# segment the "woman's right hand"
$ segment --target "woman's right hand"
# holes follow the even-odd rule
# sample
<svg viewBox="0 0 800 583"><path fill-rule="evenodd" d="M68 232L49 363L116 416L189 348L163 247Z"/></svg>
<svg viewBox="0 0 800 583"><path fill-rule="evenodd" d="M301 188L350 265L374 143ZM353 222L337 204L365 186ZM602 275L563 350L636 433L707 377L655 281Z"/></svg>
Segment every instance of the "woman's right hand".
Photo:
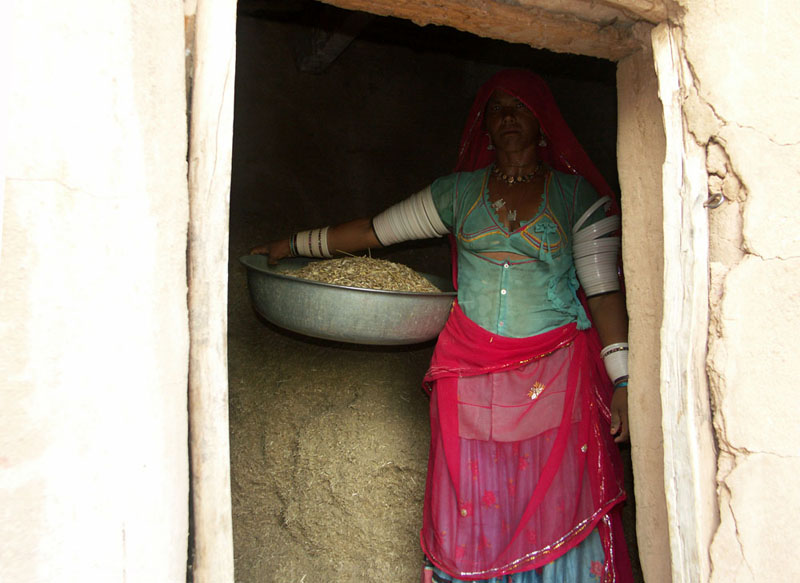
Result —
<svg viewBox="0 0 800 583"><path fill-rule="evenodd" d="M262 255L268 255L268 264L276 264L281 259L290 256L289 239L282 239L284 240L273 241L266 244L254 247L250 251L251 255L257 254Z"/></svg>
<svg viewBox="0 0 800 583"><path fill-rule="evenodd" d="M378 248L382 246L374 232L371 218L361 218L332 227L327 231L327 243L332 254L353 254L369 248ZM269 264L275 264L281 259L291 256L289 238L275 241L252 248L249 254L256 254L267 255ZM309 234L309 230L301 233Z"/></svg>

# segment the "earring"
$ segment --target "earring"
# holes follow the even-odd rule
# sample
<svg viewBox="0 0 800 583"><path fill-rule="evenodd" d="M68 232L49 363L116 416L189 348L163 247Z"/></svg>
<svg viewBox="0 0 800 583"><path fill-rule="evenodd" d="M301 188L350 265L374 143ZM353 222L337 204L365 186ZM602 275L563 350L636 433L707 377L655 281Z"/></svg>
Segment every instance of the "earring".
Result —
<svg viewBox="0 0 800 583"><path fill-rule="evenodd" d="M539 147L546 147L547 145L547 141L545 136L544 133L540 133L540 137L538 143Z"/></svg>
<svg viewBox="0 0 800 583"><path fill-rule="evenodd" d="M490 142L489 143L487 146L487 150L491 150L490 151L495 149L494 145Z"/></svg>

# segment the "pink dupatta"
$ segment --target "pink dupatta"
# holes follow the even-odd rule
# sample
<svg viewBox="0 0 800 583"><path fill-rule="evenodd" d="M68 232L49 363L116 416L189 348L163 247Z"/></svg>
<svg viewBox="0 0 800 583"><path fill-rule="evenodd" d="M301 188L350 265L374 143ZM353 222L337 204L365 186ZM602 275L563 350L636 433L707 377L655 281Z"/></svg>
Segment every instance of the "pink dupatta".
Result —
<svg viewBox="0 0 800 583"><path fill-rule="evenodd" d="M530 338L519 339L496 336L469 320L456 304L440 337L424 383L433 388L431 406L431 447L421 543L429 559L441 569L461 579L485 579L544 566L576 546L598 526L606 553L603 582L628 582L627 554L619 527L607 515L624 497L618 453L609 432L608 402L612 391L604 370L591 355L600 351L594 335L567 325Z"/></svg>

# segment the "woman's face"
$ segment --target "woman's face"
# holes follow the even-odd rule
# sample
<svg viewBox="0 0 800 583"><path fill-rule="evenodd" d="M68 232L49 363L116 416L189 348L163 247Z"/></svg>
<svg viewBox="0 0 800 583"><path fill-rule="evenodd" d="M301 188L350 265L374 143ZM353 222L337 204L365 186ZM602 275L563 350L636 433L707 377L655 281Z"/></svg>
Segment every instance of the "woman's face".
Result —
<svg viewBox="0 0 800 583"><path fill-rule="evenodd" d="M533 113L517 98L501 90L496 90L488 100L485 112L485 123L487 131L495 148L500 151L514 152L536 147L540 133L540 125Z"/></svg>

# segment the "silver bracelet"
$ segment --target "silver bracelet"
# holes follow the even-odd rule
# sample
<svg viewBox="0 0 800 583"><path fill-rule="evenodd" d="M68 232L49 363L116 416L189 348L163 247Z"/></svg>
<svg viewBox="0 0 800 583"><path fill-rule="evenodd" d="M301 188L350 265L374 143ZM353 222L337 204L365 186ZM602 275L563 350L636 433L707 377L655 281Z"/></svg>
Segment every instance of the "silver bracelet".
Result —
<svg viewBox="0 0 800 583"><path fill-rule="evenodd" d="M603 360L607 373L611 381L615 383L625 380L628 376L628 356L629 346L627 342L621 342L608 345L601 350L600 355Z"/></svg>
<svg viewBox="0 0 800 583"><path fill-rule="evenodd" d="M329 252L328 241L328 234L329 226L324 228L302 231L294 234L290 240L290 250L293 246L296 254L300 256L319 258L330 258L334 256Z"/></svg>

